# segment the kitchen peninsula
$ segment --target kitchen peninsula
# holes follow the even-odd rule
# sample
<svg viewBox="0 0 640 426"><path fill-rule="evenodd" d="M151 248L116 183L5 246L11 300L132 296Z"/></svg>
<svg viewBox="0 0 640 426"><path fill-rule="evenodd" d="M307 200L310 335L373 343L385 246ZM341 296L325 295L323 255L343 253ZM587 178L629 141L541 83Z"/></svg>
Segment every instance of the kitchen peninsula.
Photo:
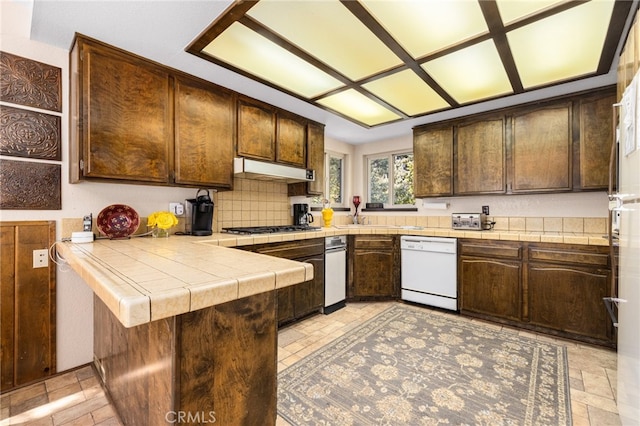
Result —
<svg viewBox="0 0 640 426"><path fill-rule="evenodd" d="M57 252L84 280L94 292L94 362L124 424L174 424L178 416L184 416L182 423L203 423L255 425L275 424L276 415L276 390L277 338L275 289L313 279L313 268L308 264L221 247L218 240L202 240L191 237L173 236L169 238L133 238L129 240L100 240L87 244L62 243L57 245Z"/></svg>

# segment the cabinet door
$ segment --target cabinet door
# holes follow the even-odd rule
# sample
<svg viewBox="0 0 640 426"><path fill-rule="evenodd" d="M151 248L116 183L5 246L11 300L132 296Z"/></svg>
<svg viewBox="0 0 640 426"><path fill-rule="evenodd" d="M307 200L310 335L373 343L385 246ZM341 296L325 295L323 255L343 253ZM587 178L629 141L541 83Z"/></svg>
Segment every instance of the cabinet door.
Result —
<svg viewBox="0 0 640 426"><path fill-rule="evenodd" d="M580 102L580 134L579 157L579 187L583 189L608 189L609 179L609 162L611 146L614 141L612 118L613 114L613 106L616 97L612 94L608 96L586 99Z"/></svg>
<svg viewBox="0 0 640 426"><path fill-rule="evenodd" d="M453 189L452 179L453 173L453 130L451 126L446 127L420 130L414 131L414 193L416 198L425 197L453 195Z"/></svg>
<svg viewBox="0 0 640 426"><path fill-rule="evenodd" d="M279 111L277 114L277 122L276 126L277 130L276 143L276 162L283 163L303 168L306 167L306 151L307 137L306 123L299 118L285 112Z"/></svg>
<svg viewBox="0 0 640 426"><path fill-rule="evenodd" d="M82 110L83 117L81 121L83 146L83 176L88 177L116 179L130 181L169 183L171 150L173 135L172 105L170 95L170 76L164 70L137 59L100 46L85 44L81 54L83 79Z"/></svg>
<svg viewBox="0 0 640 426"><path fill-rule="evenodd" d="M395 297L393 277L394 257L392 251L374 250L355 250L355 255L353 261L353 297Z"/></svg>
<svg viewBox="0 0 640 426"><path fill-rule="evenodd" d="M609 294L610 272L604 269L563 266L551 264L536 263L529 266L528 273L529 297L529 315L530 323L548 328L591 338L606 342L611 340L610 320L601 300Z"/></svg>
<svg viewBox="0 0 640 426"><path fill-rule="evenodd" d="M538 192L568 190L572 189L571 173L572 145L571 103L534 110L513 116L512 155L512 165L511 188L513 192Z"/></svg>
<svg viewBox="0 0 640 426"><path fill-rule="evenodd" d="M267 105L262 104L242 98L238 102L238 131L237 152L239 156L253 158L260 160L275 161L275 148L276 126L275 110Z"/></svg>
<svg viewBox="0 0 640 426"><path fill-rule="evenodd" d="M284 324L289 322L295 319L295 312L294 308L295 304L294 299L294 286L290 286L284 288L278 289L276 293L277 297L277 317L278 325Z"/></svg>
<svg viewBox="0 0 640 426"><path fill-rule="evenodd" d="M459 194L503 193L505 189L505 170L504 163L505 157L504 118L497 118L457 126L456 133L455 183L454 192Z"/></svg>
<svg viewBox="0 0 640 426"><path fill-rule="evenodd" d="M231 188L233 183L233 167L235 124L235 99L232 93L213 86L205 85L195 81L178 78L175 85L175 183L179 184L212 187Z"/></svg>
<svg viewBox="0 0 640 426"><path fill-rule="evenodd" d="M459 269L460 307L461 311L469 311L497 318L519 321L521 317L522 298L521 293L521 263L514 261L461 257Z"/></svg>
<svg viewBox="0 0 640 426"><path fill-rule="evenodd" d="M314 268L314 278L304 283L294 286L294 295L295 317L298 318L313 312L319 311L324 305L324 256L318 256L304 259L295 259L299 261L312 264Z"/></svg>
<svg viewBox="0 0 640 426"><path fill-rule="evenodd" d="M324 151L324 126L319 124L311 122L307 124L307 165L306 167L315 171L315 180L312 182L304 182L288 184L288 196L311 195L323 195L324 191L325 176Z"/></svg>
<svg viewBox="0 0 640 426"><path fill-rule="evenodd" d="M55 222L35 221L24 222L3 222L0 227L1 266L0 313L0 340L1 344L0 357L0 390L4 391L51 375L56 373L56 266L50 261L48 267L33 268L33 250L47 250L55 240Z"/></svg>

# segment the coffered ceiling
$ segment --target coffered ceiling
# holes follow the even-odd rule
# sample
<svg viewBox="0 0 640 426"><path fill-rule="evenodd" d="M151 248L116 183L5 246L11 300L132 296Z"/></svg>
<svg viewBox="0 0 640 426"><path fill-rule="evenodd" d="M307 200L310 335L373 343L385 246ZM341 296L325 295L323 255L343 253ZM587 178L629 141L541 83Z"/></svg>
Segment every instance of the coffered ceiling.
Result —
<svg viewBox="0 0 640 426"><path fill-rule="evenodd" d="M300 1L261 0L234 3L186 49L191 53L340 115L365 127L377 126L586 77L607 73L611 67L632 2L610 0L574 1L540 0L436 0L414 1L345 0Z"/></svg>
<svg viewBox="0 0 640 426"><path fill-rule="evenodd" d="M75 32L78 32L324 124L327 137L354 144L409 137L414 126L615 84L617 57L632 15L638 7L638 0L626 1L601 0L562 2L543 0L390 0L366 0L342 2L335 0L268 0L240 2L227 0L0 0L3 39L7 41L5 20L7 5L17 5L28 10L26 38L69 51ZM223 47L230 41L236 43L231 49Z"/></svg>

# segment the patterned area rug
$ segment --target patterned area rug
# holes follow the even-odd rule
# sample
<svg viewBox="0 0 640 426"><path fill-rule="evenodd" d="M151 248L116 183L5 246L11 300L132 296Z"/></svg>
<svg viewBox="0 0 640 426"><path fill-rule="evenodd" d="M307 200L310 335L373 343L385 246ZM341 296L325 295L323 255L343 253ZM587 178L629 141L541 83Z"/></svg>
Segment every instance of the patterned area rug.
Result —
<svg viewBox="0 0 640 426"><path fill-rule="evenodd" d="M571 425L571 420L567 359L565 347L520 336L514 331L496 329L474 322L413 306L399 304L394 306L283 371L278 375L278 414L293 425L452 425Z"/></svg>

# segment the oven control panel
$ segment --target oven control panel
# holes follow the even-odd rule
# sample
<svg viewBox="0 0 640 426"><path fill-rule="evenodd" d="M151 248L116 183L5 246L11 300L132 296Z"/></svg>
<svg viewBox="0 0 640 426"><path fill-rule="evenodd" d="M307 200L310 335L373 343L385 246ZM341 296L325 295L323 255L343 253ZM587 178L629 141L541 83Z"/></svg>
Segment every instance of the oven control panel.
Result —
<svg viewBox="0 0 640 426"><path fill-rule="evenodd" d="M467 230L483 230L485 224L487 220L486 215L481 213L452 213L452 229Z"/></svg>

